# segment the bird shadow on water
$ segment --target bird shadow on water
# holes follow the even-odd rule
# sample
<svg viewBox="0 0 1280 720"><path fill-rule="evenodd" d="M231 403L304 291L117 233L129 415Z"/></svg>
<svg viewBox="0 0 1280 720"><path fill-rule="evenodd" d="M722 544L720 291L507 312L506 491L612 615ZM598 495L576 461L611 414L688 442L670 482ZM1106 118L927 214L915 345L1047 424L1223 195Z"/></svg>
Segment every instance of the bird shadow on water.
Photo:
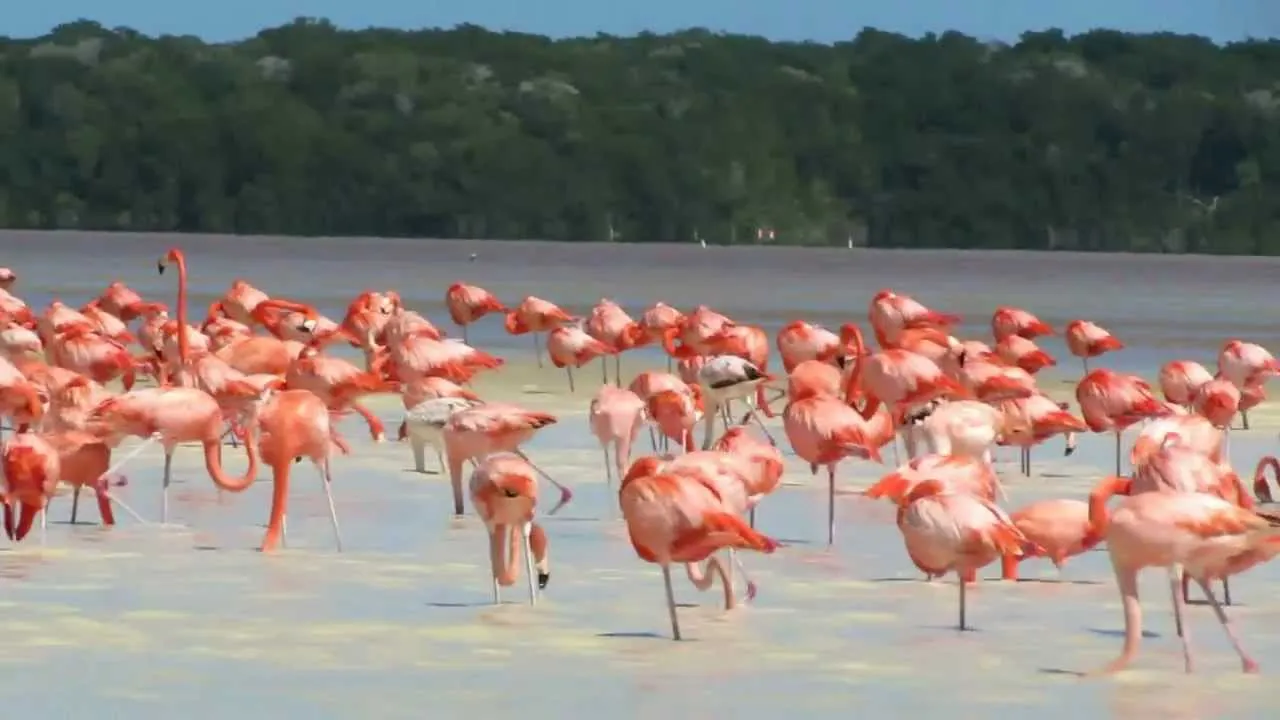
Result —
<svg viewBox="0 0 1280 720"><path fill-rule="evenodd" d="M664 635L651 631L618 631L614 632L605 632L597 633L594 637L609 639L635 639L658 640L669 642L673 642L669 636ZM697 642L697 638L682 638L679 643Z"/></svg>
<svg viewBox="0 0 1280 720"><path fill-rule="evenodd" d="M472 601L468 602L454 601L434 601L424 603L425 607L444 609L476 608L493 606L492 601ZM505 602L502 604L514 604L514 600L510 603Z"/></svg>
<svg viewBox="0 0 1280 720"><path fill-rule="evenodd" d="M1123 638L1125 634L1123 630L1094 628L1086 628L1087 631L1097 635L1108 637ZM1142 630L1142 639L1157 639L1162 638L1160 634L1147 630Z"/></svg>

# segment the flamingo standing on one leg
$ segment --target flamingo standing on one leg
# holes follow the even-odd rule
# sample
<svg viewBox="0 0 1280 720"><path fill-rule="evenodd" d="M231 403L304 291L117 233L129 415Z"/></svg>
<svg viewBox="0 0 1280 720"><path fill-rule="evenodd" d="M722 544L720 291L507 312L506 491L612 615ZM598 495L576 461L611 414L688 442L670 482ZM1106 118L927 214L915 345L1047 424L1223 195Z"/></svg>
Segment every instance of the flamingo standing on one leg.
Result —
<svg viewBox="0 0 1280 720"><path fill-rule="evenodd" d="M518 306L507 313L505 321L505 329L511 335L532 334L536 360L539 368L543 366L539 337L539 333L548 332L575 319L564 310L550 302L534 296L528 296Z"/></svg>
<svg viewBox="0 0 1280 720"><path fill-rule="evenodd" d="M468 342L468 328L470 324L491 313L506 312L506 309L496 296L484 288L459 282L451 285L446 292L445 303L451 318L462 330L464 342Z"/></svg>
<svg viewBox="0 0 1280 720"><path fill-rule="evenodd" d="M606 384L601 386L590 406L588 418L592 433L600 443L604 456L606 479L611 490L615 477L620 481L630 463L632 446L644 421L646 402L630 390ZM612 460L609 454L612 447Z"/></svg>
<svg viewBox="0 0 1280 720"><path fill-rule="evenodd" d="M1087 320L1073 320L1067 324L1064 334L1069 351L1075 356L1081 358L1085 374L1089 372L1088 360L1093 357L1097 357L1105 353L1123 349L1124 344L1100 326Z"/></svg>
<svg viewBox="0 0 1280 720"><path fill-rule="evenodd" d="M708 573L718 573L725 587L727 605L731 602L732 590L723 566L713 555L722 549L740 549L771 553L778 547L778 542L755 531L729 509L716 491L692 473L665 472L655 458L642 458L635 463L623 479L619 491L619 502L632 545L641 559L661 566L673 639L682 639L674 596L670 567L671 563L696 563L708 560Z"/></svg>
<svg viewBox="0 0 1280 720"><path fill-rule="evenodd" d="M1155 398L1151 388L1147 382L1138 376L1118 373L1107 369L1097 369L1087 374L1077 385L1076 396L1085 422L1093 432L1113 432L1116 438L1115 467L1116 474L1121 474L1121 437L1124 430L1144 419L1170 414L1169 408Z"/></svg>
<svg viewBox="0 0 1280 720"><path fill-rule="evenodd" d="M1020 556L1028 540L1004 511L990 501L970 494L951 491L935 479L918 483L903 500L900 526L909 554L927 566L945 571L953 569L961 576L959 583L959 630L969 630L966 614L966 574L972 574L1001 556Z"/></svg>

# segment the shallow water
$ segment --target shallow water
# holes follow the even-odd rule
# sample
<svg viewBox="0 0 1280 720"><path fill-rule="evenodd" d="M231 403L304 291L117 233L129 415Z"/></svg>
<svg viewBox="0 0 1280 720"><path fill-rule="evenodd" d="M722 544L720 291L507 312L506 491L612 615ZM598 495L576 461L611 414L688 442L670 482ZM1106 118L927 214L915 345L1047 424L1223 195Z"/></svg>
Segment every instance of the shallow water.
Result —
<svg viewBox="0 0 1280 720"><path fill-rule="evenodd" d="M346 551L337 554L315 468L295 465L287 549L271 557L256 552L269 502L268 482L219 501L194 447L177 452L170 527L138 523L119 511L117 528L65 524L70 501L56 499L44 539L0 550L0 631L12 651L0 656L0 691L10 712L60 716L186 713L193 717L474 717L481 712L564 719L606 709L621 717L847 717L849 712L1068 717L1085 714L1129 718L1254 718L1272 703L1268 675L1280 669L1280 569L1268 565L1233 581L1234 616L1264 675L1245 678L1207 607L1193 606L1189 620L1200 661L1197 675L1184 676L1162 573L1148 572L1142 585L1150 633L1133 671L1110 680L1083 680L1056 671L1096 669L1120 651L1120 608L1104 551L1072 559L1060 584L1047 562L1024 563L1023 577L1051 582L983 583L970 594L971 632L957 632L955 582L922 583L907 561L888 506L845 495L838 498L836 546L825 548L825 487L790 457L786 486L760 506L758 526L787 544L773 556L743 556L761 590L756 602L728 614L717 608L720 593L699 594L677 579L685 643L670 642L659 570L637 560L627 541L583 414L598 373L586 367L578 396L568 396L559 370L539 370L488 321L475 344L503 349L515 365L478 385L482 395L558 412L561 420L529 444L530 457L576 490L574 502L544 521L552 546L552 582L538 607L529 608L519 585L505 593L509 604L492 607L485 534L476 519L452 520L447 480L413 473L406 445L372 445L351 419L342 424L355 452L334 461L336 495ZM1135 343L1105 364L1154 372L1133 356L1169 357L1177 346L1210 357L1224 334L1267 340L1276 310L1252 305L1246 317L1226 310L1259 287L1274 261L1052 255L739 251L665 248L331 240L285 241L187 240L193 284L208 300L239 274L271 292L313 300L332 313L364 287L394 287L435 319L446 282L463 277L508 297L532 292L582 309L604 293L639 306L661 297L679 306L703 301L739 318L778 322L795 316L839 319L842 306L861 316L870 293L887 284L941 307L986 316L997 301L1028 306L1056 324L1077 310ZM39 248L0 235L4 263L24 273L18 290L35 305L54 295L79 303L117 276L147 293L171 293L171 278L156 279L153 262L173 238L42 237ZM1000 467L1015 507L1041 497L1082 497L1112 463L1111 438L1087 436L1069 459L1056 441L1037 453L1037 476L1022 479L1007 462ZM159 516L160 453L153 445L126 468L131 483L119 495L149 520ZM1254 413L1255 431L1232 433L1232 456L1243 472L1276 446L1275 406ZM863 488L884 470L852 461L840 470L841 489ZM399 401L378 399L377 412L394 428ZM1213 277L1234 279L1217 294L1207 294ZM82 523L97 518L93 503L81 503ZM231 470L243 467L238 451L227 449ZM709 280L714 257L727 267Z"/></svg>

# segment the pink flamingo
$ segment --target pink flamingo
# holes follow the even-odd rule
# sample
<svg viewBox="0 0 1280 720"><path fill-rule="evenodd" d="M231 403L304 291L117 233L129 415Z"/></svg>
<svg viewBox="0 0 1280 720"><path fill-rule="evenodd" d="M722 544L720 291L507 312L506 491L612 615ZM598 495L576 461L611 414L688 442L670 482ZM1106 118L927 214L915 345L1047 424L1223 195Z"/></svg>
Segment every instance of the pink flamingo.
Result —
<svg viewBox="0 0 1280 720"><path fill-rule="evenodd" d="M604 383L600 388L590 405L588 418L592 433L600 443L604 456L607 482L611 490L615 476L620 482L631 460L631 449L644 421L645 403L635 392ZM611 460L610 447L614 452Z"/></svg>
<svg viewBox="0 0 1280 720"><path fill-rule="evenodd" d="M914 487L903 501L900 527L909 554L923 565L944 572L954 569L959 576L959 629L968 630L966 614L966 578L1001 556L1021 556L1028 540L1004 511L988 500L969 494L952 491L939 481L925 480Z"/></svg>
<svg viewBox="0 0 1280 720"><path fill-rule="evenodd" d="M1180 630L1186 672L1194 670L1188 629L1183 619L1184 599L1179 589L1182 574L1194 578L1209 599L1219 621L1235 649L1246 673L1256 672L1259 666L1244 650L1224 610L1207 583L1212 579L1223 579L1271 559L1280 549L1280 530L1256 513L1209 494L1152 492L1127 496L1113 514L1101 522L1124 608L1125 635L1121 655L1096 674L1110 674L1128 667L1137 653L1142 633L1142 616L1137 580L1139 571L1150 566L1170 569L1170 586L1176 622Z"/></svg>
<svg viewBox="0 0 1280 720"><path fill-rule="evenodd" d="M519 573L516 563L516 557L522 542L526 566L530 604L536 604L539 589L545 589L549 581L548 539L545 532L534 519L537 502L537 476L535 468L523 458L509 454L495 454L487 457L478 463L469 481L469 488L472 506L485 525L489 539L494 604L501 604L500 587L514 585Z"/></svg>
<svg viewBox="0 0 1280 720"><path fill-rule="evenodd" d="M443 429L445 452L453 493L455 516L463 515L462 464L468 459L475 463L492 454L506 452L518 455L528 462L538 473L561 491L560 502L547 514L552 514L572 499L571 491L553 479L531 462L519 447L526 442L540 429L556 422L556 418L548 413L528 410L514 405L501 403L488 403L452 413Z"/></svg>

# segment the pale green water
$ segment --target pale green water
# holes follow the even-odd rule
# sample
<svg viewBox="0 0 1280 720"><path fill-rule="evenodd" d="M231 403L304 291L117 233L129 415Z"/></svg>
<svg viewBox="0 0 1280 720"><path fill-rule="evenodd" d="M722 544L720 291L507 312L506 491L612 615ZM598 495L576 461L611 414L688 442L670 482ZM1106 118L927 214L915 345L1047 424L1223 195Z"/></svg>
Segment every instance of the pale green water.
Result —
<svg viewBox="0 0 1280 720"><path fill-rule="evenodd" d="M337 499L347 552L336 554L315 470L295 465L289 549L271 557L256 553L270 497L267 482L219 506L194 448L177 455L172 520L186 528L142 527L121 512L116 530L51 522L44 542L0 551L0 633L11 652L0 655L0 692L14 716L253 718L458 718L517 713L538 719L608 715L640 718L920 716L1185 718L1268 717L1280 658L1276 566L1263 567L1232 583L1241 633L1263 667L1262 678L1245 678L1207 608L1191 609L1192 636L1201 655L1198 675L1184 676L1162 573L1148 573L1143 586L1151 633L1134 671L1114 680L1080 680L1045 669L1095 669L1119 652L1120 609L1104 552L1089 553L1069 563L1065 583L985 583L969 596L973 633L957 633L954 582L919 583L902 550L889 507L840 497L836 547L824 547L825 491L793 458L787 486L760 507L759 527L788 543L777 555L744 558L761 588L755 604L727 614L716 608L719 592L700 595L678 580L686 643L670 642L658 570L635 559L602 478L599 454L579 410L533 440L530 456L576 490L575 502L545 523L552 545L552 581L542 604L529 609L517 587L504 607L491 607L485 536L476 519L450 520L447 482L411 473L407 446L367 444L358 425L343 423L355 454L335 461ZM693 287L701 256L725 250L661 250L676 269L645 269L637 248L429 244L416 265L406 242L363 242L355 262L356 241L321 241L338 259L304 260L308 242L257 244L189 244L194 284L213 295L238 272L272 292L339 301L367 287L396 287L409 302L440 298L449 279L468 278L511 296L529 292L585 305L604 293L639 304L704 302L749 317L831 316L846 303L861 317L869 294L886 284L960 312L1021 303L1057 322L1074 309L1105 324L1178 328L1184 315L1197 330L1167 342L1213 349L1220 335L1274 327L1266 306L1239 318L1225 309L1262 285L1266 261L953 254L943 265L972 272L968 286L940 270L938 255L881 254L895 271L873 272L867 255L837 271L833 252L757 253ZM39 249L0 237L4 263L24 274L19 290L35 303L42 292L79 303L115 275L149 292L173 292L154 277L154 259L168 244L163 238L47 241ZM1047 496L1083 497L1112 458L1109 438L1087 437L1071 459L1054 442L1038 456L1039 477L1024 480L1002 464L1014 506ZM120 494L150 520L159 517L159 452L152 448L127 468L132 483ZM1276 444L1275 428L1232 434L1233 456L1242 474ZM1064 277L1130 263L1131 287L1091 275L1084 293L1067 295ZM1044 284L983 274L991 262L1033 265L1056 273ZM760 279L773 269L795 284L771 312ZM840 473L845 488L862 487L881 471L851 462ZM1215 297L1186 291L1217 272L1236 279ZM1048 563L1028 563L1023 577L1056 577ZM1165 289L1159 274L1177 272L1183 291ZM69 501L58 499L51 517L65 521ZM1142 297L1129 316L1118 308L1128 296ZM485 264L509 247L517 258ZM609 264L611 251L631 264ZM548 367L548 386L563 377ZM97 518L90 502L80 517ZM233 470L243 461L228 449Z"/></svg>

